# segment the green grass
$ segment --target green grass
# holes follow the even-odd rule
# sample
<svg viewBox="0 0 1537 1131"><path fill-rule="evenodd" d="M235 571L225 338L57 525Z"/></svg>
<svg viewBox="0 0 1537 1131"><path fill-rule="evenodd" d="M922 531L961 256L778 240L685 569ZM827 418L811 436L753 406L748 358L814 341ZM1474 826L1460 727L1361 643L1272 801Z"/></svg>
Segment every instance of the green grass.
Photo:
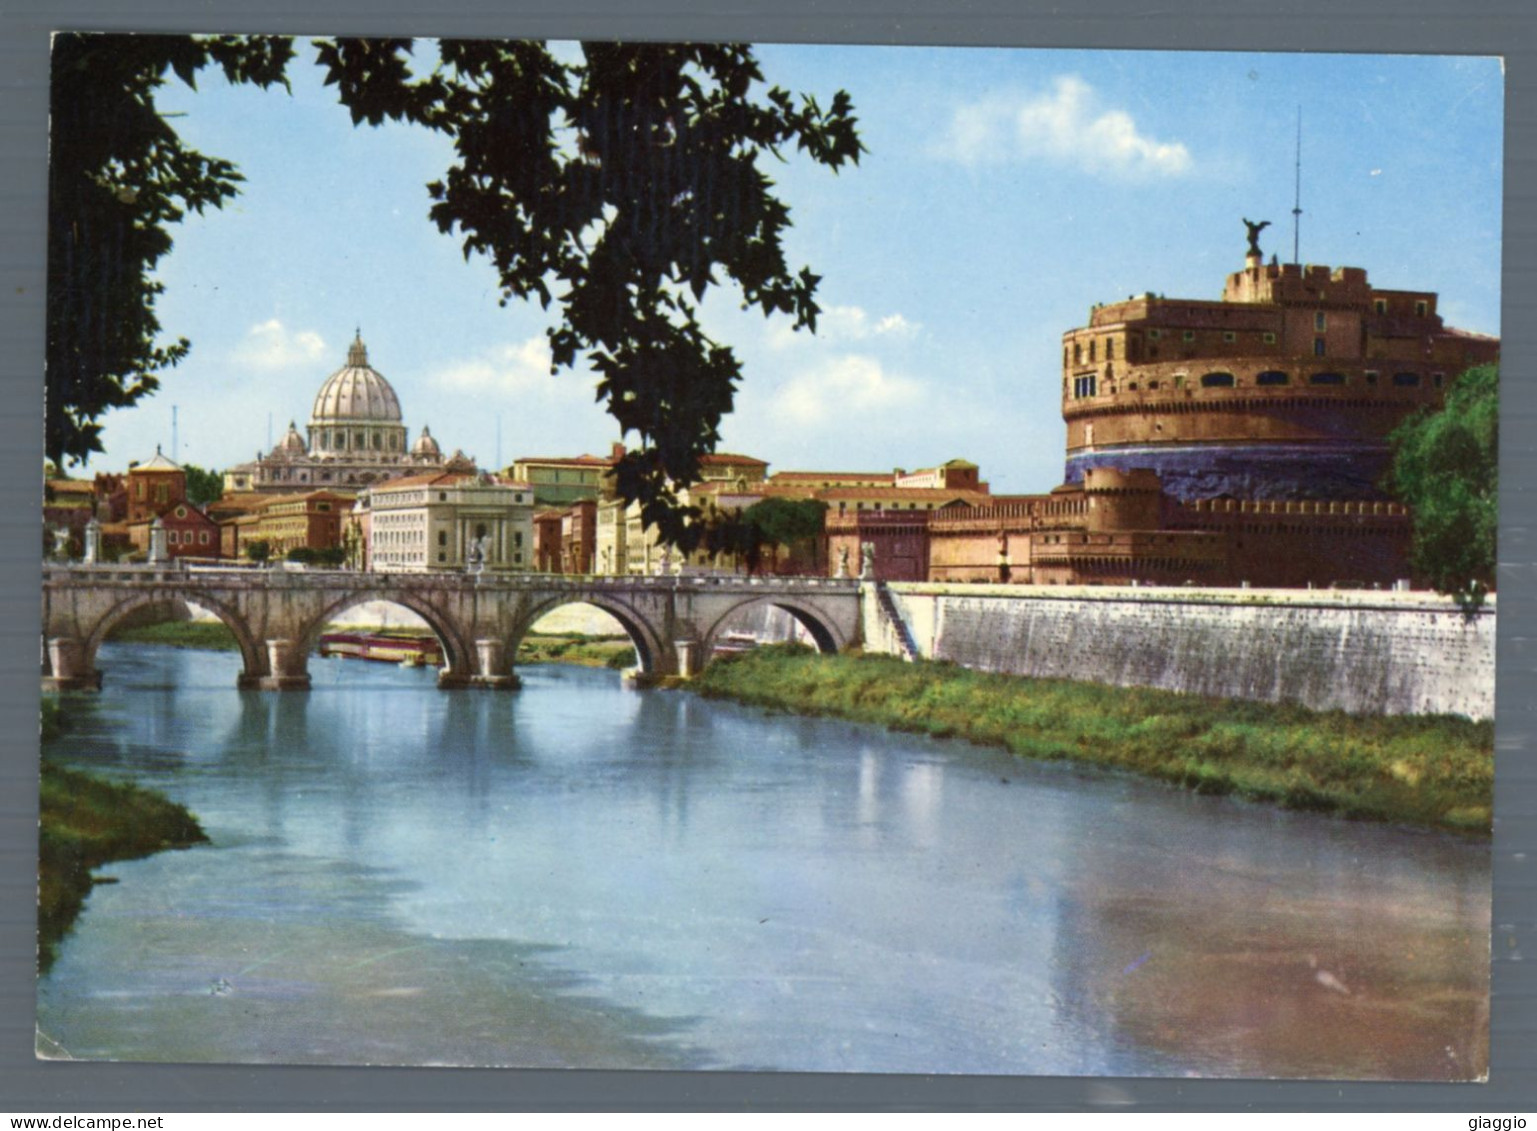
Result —
<svg viewBox="0 0 1537 1131"><path fill-rule="evenodd" d="M1017 756L1045 760L1066 759L1145 775L1204 793L1228 794L1294 807L1485 834L1490 830L1493 778L1493 726L1457 717L1355 716L1294 706L1208 698L1162 691L986 674L939 662L909 664L887 656L824 656L793 646L773 646L716 661L690 685L703 694L793 712L828 715L1008 749Z"/></svg>
<svg viewBox="0 0 1537 1131"><path fill-rule="evenodd" d="M39 851L39 965L45 972L53 962L57 945L77 917L93 883L91 872L107 863L146 856L165 849L185 847L208 840L196 820L186 809L155 793L132 785L108 782L78 771L65 769L44 760L41 770Z"/></svg>
<svg viewBox="0 0 1537 1131"><path fill-rule="evenodd" d="M151 624L122 628L111 633L109 639L120 642L162 645L183 648L235 651L238 647L235 637L223 623L206 621L168 621Z"/></svg>
<svg viewBox="0 0 1537 1131"><path fill-rule="evenodd" d="M636 666L637 661L633 645L628 640L577 634L543 635L530 633L521 643L516 659L517 664L540 663L563 663L620 670Z"/></svg>

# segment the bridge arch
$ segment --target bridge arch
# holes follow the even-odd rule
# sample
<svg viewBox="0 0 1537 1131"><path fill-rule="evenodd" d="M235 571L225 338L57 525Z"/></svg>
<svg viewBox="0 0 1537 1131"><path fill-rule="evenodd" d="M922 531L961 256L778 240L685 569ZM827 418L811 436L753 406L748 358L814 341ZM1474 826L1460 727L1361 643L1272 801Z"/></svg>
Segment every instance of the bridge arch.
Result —
<svg viewBox="0 0 1537 1131"><path fill-rule="evenodd" d="M752 595L738 602L716 617L703 634L703 662L708 663L713 654L718 638L726 624L739 613L771 605L788 613L808 631L820 652L834 655L850 643L845 634L834 621L810 602L783 595Z"/></svg>
<svg viewBox="0 0 1537 1131"><path fill-rule="evenodd" d="M244 676L254 680L267 672L266 654L238 611L218 599L200 592L191 598L157 592L133 594L116 603L98 621L84 642L83 668L89 672L96 670L96 655L101 645L115 628L127 617L142 610L160 607L173 610L178 600L197 605L215 615L232 634L240 651Z"/></svg>
<svg viewBox="0 0 1537 1131"><path fill-rule="evenodd" d="M527 615L515 627L505 646L510 661L515 658L523 639L538 621L554 610L569 605L581 604L590 605L610 615L619 623L634 645L640 670L649 677L667 669L667 648L644 615L623 602L599 593L580 591L575 593L554 595L531 606Z"/></svg>
<svg viewBox="0 0 1537 1131"><path fill-rule="evenodd" d="M419 616L442 645L448 674L467 677L476 672L471 642L464 640L451 616L418 595L407 590L360 589L347 592L331 600L305 624L298 641L301 654L306 657L315 651L327 625L344 611L362 604L382 602L398 605Z"/></svg>

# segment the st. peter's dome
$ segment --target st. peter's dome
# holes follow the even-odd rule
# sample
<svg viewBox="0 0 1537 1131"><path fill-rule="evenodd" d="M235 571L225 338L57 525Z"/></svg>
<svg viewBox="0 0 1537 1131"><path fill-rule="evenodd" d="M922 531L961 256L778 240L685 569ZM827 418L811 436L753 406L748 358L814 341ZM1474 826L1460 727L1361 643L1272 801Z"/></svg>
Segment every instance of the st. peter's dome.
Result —
<svg viewBox="0 0 1537 1131"><path fill-rule="evenodd" d="M334 372L322 385L314 402L310 423L312 427L340 423L399 423L402 418L399 402L389 382L368 364L367 350L359 334L349 348L346 365Z"/></svg>

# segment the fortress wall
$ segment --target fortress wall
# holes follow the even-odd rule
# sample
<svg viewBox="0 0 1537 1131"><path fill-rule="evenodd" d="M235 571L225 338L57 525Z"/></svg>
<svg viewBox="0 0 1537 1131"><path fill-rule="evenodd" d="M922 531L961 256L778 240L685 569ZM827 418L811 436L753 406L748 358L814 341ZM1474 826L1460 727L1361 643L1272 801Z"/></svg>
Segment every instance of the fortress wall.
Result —
<svg viewBox="0 0 1537 1131"><path fill-rule="evenodd" d="M1492 603L1470 620L1450 600L1429 594L1349 591L1226 590L895 584L889 590L923 658L949 661L980 670L1276 702L1370 714L1460 714L1475 718L1493 717L1496 619ZM862 592L867 651L900 654L895 634L878 607L872 585Z"/></svg>

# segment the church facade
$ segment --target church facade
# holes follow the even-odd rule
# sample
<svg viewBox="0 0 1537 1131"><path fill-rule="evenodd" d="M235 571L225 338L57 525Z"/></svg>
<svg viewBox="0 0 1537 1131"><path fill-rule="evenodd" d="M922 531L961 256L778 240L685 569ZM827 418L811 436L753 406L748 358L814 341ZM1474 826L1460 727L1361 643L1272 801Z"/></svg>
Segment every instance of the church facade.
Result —
<svg viewBox="0 0 1537 1131"><path fill-rule="evenodd" d="M474 471L474 461L457 450L447 458L425 424L415 442L411 444L397 395L385 377L370 365L366 347L358 334L349 348L345 365L331 374L318 390L304 434L291 422L285 436L267 453L250 462L234 466L223 474L226 493L299 494L322 488L346 491L407 476Z"/></svg>

